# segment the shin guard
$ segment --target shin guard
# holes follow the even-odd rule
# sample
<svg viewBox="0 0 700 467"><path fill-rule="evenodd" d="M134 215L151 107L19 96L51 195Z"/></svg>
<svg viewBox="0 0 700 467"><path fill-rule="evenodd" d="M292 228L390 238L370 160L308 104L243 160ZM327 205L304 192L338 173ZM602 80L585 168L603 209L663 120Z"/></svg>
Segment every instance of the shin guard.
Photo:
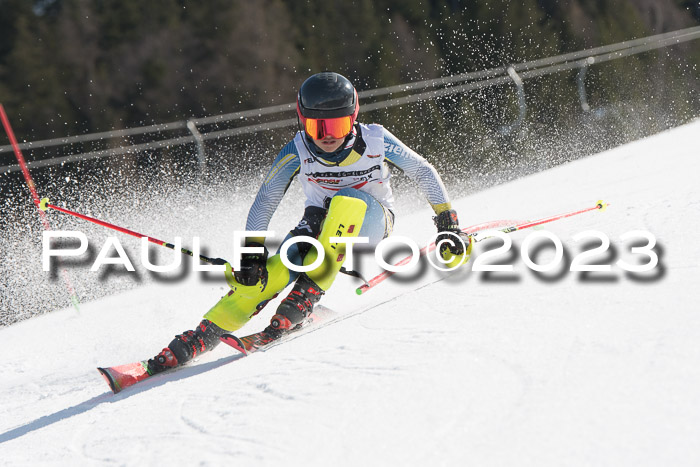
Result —
<svg viewBox="0 0 700 467"><path fill-rule="evenodd" d="M357 237L361 230L367 208L367 204L361 199L337 195L332 200L318 240L324 248L324 261L319 267L306 273L308 277L324 291L330 288L345 259L346 244L331 242L330 237ZM304 259L304 266L309 265L316 261L318 254L313 247Z"/></svg>

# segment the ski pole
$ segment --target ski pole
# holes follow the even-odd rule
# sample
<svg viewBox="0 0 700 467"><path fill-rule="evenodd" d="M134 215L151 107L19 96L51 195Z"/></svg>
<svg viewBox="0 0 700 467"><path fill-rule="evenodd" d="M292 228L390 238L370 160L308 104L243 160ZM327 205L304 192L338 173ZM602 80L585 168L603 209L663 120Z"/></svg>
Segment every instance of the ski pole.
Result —
<svg viewBox="0 0 700 467"><path fill-rule="evenodd" d="M39 204L39 209L45 211L50 208L94 223L120 232L140 238L146 238L149 242L166 247L175 251L175 247L173 244L162 241L150 236L144 235L122 227L82 214L63 208L50 204L48 198L42 198ZM226 263L226 261L220 258L211 258L200 254L199 259L204 262L216 265L222 265ZM181 247L180 251L184 254L194 257L194 253L190 250Z"/></svg>
<svg viewBox="0 0 700 467"><path fill-rule="evenodd" d="M522 222L499 229L498 230L505 233L510 233L548 223L561 219L591 211L596 210L604 211L610 204L599 200L595 206L567 213L557 215L533 221ZM502 221L497 221L468 227L461 230L467 233L472 237L474 243L490 238L486 236L477 236L480 231L496 228L498 223L502 225ZM388 271L384 271L356 289L356 294L361 295L394 274L394 272ZM434 242L420 250L419 256L432 252L436 247ZM408 263L412 258L412 256L408 256L397 263L393 266L400 266Z"/></svg>

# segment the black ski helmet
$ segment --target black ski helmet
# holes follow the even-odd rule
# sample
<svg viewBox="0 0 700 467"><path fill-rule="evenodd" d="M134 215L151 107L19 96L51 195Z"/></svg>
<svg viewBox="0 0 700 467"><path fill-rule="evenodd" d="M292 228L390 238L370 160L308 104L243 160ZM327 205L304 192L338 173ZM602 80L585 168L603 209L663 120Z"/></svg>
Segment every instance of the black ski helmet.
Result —
<svg viewBox="0 0 700 467"><path fill-rule="evenodd" d="M303 127L308 119L332 119L350 116L351 125L355 123L359 110L359 102L357 93L351 82L340 74L332 72L322 72L311 76L304 81L299 90L297 100L297 111Z"/></svg>

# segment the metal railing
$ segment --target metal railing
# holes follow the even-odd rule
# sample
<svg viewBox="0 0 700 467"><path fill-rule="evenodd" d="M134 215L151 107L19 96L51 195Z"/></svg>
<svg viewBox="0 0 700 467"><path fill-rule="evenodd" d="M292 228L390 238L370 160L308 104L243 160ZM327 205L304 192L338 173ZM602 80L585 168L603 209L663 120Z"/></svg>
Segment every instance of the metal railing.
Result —
<svg viewBox="0 0 700 467"><path fill-rule="evenodd" d="M578 83L579 97L583 111L589 111L585 88L585 73L590 66L682 43L700 38L700 26L535 60L531 61L451 76L363 91L358 93L361 99L398 94L409 94L362 105L362 111L378 110L466 92L490 86L501 85L513 82L518 90L519 115L514 122L500 128L501 133L509 133L517 129L524 119L526 110L525 105L523 81L541 76L579 68ZM23 143L19 145L21 151L95 141L101 141L138 135L157 134L173 131L189 131L189 135L180 136L137 144L27 162L30 169L167 147L195 143L200 164L205 166L206 158L204 142L267 130L293 126L297 121L295 117L201 133L200 126L251 120L265 116L294 111L297 103L285 104L219 115L127 129L73 136ZM0 167L0 173L7 173L19 170L19 165L13 164ZM0 154L11 152L12 146L0 146Z"/></svg>

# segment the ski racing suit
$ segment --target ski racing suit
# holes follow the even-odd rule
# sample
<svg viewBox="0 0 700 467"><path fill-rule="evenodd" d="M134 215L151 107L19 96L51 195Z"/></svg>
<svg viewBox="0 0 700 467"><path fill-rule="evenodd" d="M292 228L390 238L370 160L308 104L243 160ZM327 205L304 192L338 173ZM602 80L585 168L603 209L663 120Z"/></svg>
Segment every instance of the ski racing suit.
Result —
<svg viewBox="0 0 700 467"><path fill-rule="evenodd" d="M284 240L301 235L317 238L324 248L326 261L307 275L324 290L328 290L344 260L345 244L329 242L329 237L368 237L370 246L376 245L391 233L394 220L390 164L400 169L416 182L437 214L452 209L447 192L436 170L423 158L400 141L381 125L356 123L351 134L340 151L330 154L324 153L300 131L278 154L261 187L249 212L245 231L266 231L273 215L295 176L299 178L306 198L303 218ZM242 327L272 299L299 275L282 264L279 252L267 259L268 283L244 287L227 274L232 290L203 316L224 330L234 331ZM308 265L313 263L319 253L307 243L296 243L287 250L287 257L292 264ZM264 238L248 238L247 239L264 245Z"/></svg>

